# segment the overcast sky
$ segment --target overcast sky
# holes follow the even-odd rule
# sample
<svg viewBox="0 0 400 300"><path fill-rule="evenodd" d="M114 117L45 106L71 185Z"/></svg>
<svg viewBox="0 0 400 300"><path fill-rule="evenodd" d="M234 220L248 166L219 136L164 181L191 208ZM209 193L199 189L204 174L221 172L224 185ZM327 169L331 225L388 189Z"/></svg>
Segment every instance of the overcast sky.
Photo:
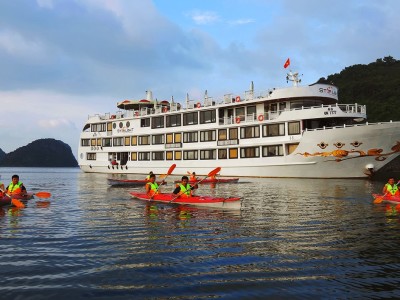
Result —
<svg viewBox="0 0 400 300"><path fill-rule="evenodd" d="M168 101L173 95L175 101L183 103L186 93L193 99L202 98L206 89L214 99L228 93L242 95L254 80L255 91L287 86L285 76L289 68L302 74L302 84L310 84L355 64L367 64L389 55L400 60L400 1L394 0L310 0L306 1L282 0L37 0L0 0L0 101L1 105L0 132L0 148L7 153L40 138L54 138L69 143L76 157L80 133L88 115L112 113L117 110L116 103L125 99L136 100L145 98L145 90L152 90L154 98ZM292 63L287 69L282 68L288 57Z"/></svg>

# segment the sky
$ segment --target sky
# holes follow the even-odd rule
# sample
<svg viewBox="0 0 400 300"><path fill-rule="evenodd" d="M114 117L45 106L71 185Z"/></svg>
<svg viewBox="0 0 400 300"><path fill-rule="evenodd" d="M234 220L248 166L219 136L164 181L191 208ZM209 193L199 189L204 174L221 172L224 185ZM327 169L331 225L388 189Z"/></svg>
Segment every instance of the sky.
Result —
<svg viewBox="0 0 400 300"><path fill-rule="evenodd" d="M203 99L206 89L208 96L218 99L225 94L243 95L253 80L255 92L288 85L286 75L289 69L301 73L302 84L312 84L322 77L341 72L346 67L357 64L368 64L386 56L400 59L400 1L396 0L306 0L86 0L0 0L0 148L7 154L40 138L54 138L67 143L77 158L79 136L89 115L117 112L116 102L126 100L139 100L145 98L145 91L151 90L156 100L171 100L183 103L187 93L190 99ZM291 62L287 70L283 66L289 57Z"/></svg>

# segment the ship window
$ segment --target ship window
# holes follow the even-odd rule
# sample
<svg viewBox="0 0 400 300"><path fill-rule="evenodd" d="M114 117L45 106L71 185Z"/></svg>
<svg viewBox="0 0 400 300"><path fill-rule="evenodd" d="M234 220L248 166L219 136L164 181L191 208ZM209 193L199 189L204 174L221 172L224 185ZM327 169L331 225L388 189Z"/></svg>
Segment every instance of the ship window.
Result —
<svg viewBox="0 0 400 300"><path fill-rule="evenodd" d="M130 137L125 137L125 145L128 146L130 145Z"/></svg>
<svg viewBox="0 0 400 300"><path fill-rule="evenodd" d="M105 132L106 130L106 123L101 123L97 124L92 124L91 127L91 131L94 132Z"/></svg>
<svg viewBox="0 0 400 300"><path fill-rule="evenodd" d="M144 118L142 119L141 120L141 127L150 127L150 118Z"/></svg>
<svg viewBox="0 0 400 300"><path fill-rule="evenodd" d="M279 136L284 136L285 134L284 124L282 123L278 124L263 125L263 135L264 137Z"/></svg>
<svg viewBox="0 0 400 300"><path fill-rule="evenodd" d="M131 152L131 161L136 161L137 159L137 152Z"/></svg>
<svg viewBox="0 0 400 300"><path fill-rule="evenodd" d="M270 146L263 146L262 149L262 156L264 157L279 156L283 156L283 149L282 145L272 145Z"/></svg>
<svg viewBox="0 0 400 300"><path fill-rule="evenodd" d="M96 146L96 139L91 139L91 146Z"/></svg>
<svg viewBox="0 0 400 300"><path fill-rule="evenodd" d="M230 148L229 151L229 158L232 159L237 159L238 157L238 148Z"/></svg>
<svg viewBox="0 0 400 300"><path fill-rule="evenodd" d="M293 135L300 134L300 122L298 121L296 122L288 122L288 133L289 135Z"/></svg>
<svg viewBox="0 0 400 300"><path fill-rule="evenodd" d="M155 151L157 152L152 152L152 160L164 160L164 151Z"/></svg>
<svg viewBox="0 0 400 300"><path fill-rule="evenodd" d="M251 138L258 138L260 135L260 129L258 125L254 126L242 127L240 129L241 133L241 137L242 139Z"/></svg>
<svg viewBox="0 0 400 300"><path fill-rule="evenodd" d="M183 135L183 142L186 143L198 142L198 132L196 131L194 132L184 132Z"/></svg>
<svg viewBox="0 0 400 300"><path fill-rule="evenodd" d="M90 146L90 139L82 139L81 142L81 146Z"/></svg>
<svg viewBox="0 0 400 300"><path fill-rule="evenodd" d="M203 160L215 160L216 158L216 150L214 149L210 149L212 150L200 150L200 159Z"/></svg>
<svg viewBox="0 0 400 300"><path fill-rule="evenodd" d="M187 113L183 114L183 124L184 126L189 125L193 125L198 124L198 114L197 112L193 112L191 113Z"/></svg>
<svg viewBox="0 0 400 300"><path fill-rule="evenodd" d="M112 127L113 125L113 129L116 129L116 123L113 123Z"/></svg>
<svg viewBox="0 0 400 300"><path fill-rule="evenodd" d="M240 151L241 158L253 158L258 157L260 156L259 151L259 147L244 147L246 148L241 148Z"/></svg>
<svg viewBox="0 0 400 300"><path fill-rule="evenodd" d="M101 146L101 138L98 138L97 141L97 146Z"/></svg>
<svg viewBox="0 0 400 300"><path fill-rule="evenodd" d="M234 140L238 139L238 128L230 128L229 131L229 138L230 140Z"/></svg>
<svg viewBox="0 0 400 300"><path fill-rule="evenodd" d="M130 126L130 122L128 120L126 123L126 127L129 128Z"/></svg>
<svg viewBox="0 0 400 300"><path fill-rule="evenodd" d="M210 110L206 111L201 111L200 114L200 124L213 123L217 122L216 121L216 110Z"/></svg>
<svg viewBox="0 0 400 300"><path fill-rule="evenodd" d="M247 109L247 115L250 115L255 116L256 114L256 106L248 106Z"/></svg>
<svg viewBox="0 0 400 300"><path fill-rule="evenodd" d="M119 122L119 128L123 128L123 122Z"/></svg>
<svg viewBox="0 0 400 300"><path fill-rule="evenodd" d="M173 160L173 151L166 151L166 160Z"/></svg>
<svg viewBox="0 0 400 300"><path fill-rule="evenodd" d="M112 127L113 123L109 122L111 123L107 123L107 131L112 131Z"/></svg>
<svg viewBox="0 0 400 300"><path fill-rule="evenodd" d="M150 145L150 136L140 136L138 137L139 143L139 145Z"/></svg>
<svg viewBox="0 0 400 300"><path fill-rule="evenodd" d="M182 138L182 134L180 133L175 133L174 135L175 139L175 143L181 143Z"/></svg>
<svg viewBox="0 0 400 300"><path fill-rule="evenodd" d="M164 144L164 134L159 134L161 135L153 135L152 138L152 143L153 145L160 144Z"/></svg>
<svg viewBox="0 0 400 300"><path fill-rule="evenodd" d="M87 160L96 160L96 153L87 153Z"/></svg>
<svg viewBox="0 0 400 300"><path fill-rule="evenodd" d="M152 129L157 128L164 128L164 116L159 116L161 117L153 117L152 120L152 125L151 127Z"/></svg>
<svg viewBox="0 0 400 300"><path fill-rule="evenodd" d="M167 134L166 135L166 144L170 144L174 143L173 138L173 134L171 133Z"/></svg>
<svg viewBox="0 0 400 300"><path fill-rule="evenodd" d="M137 136L132 136L131 139L131 144L132 146L136 146L137 144Z"/></svg>
<svg viewBox="0 0 400 300"><path fill-rule="evenodd" d="M221 129L219 130L218 131L218 140L227 140L227 129Z"/></svg>
<svg viewBox="0 0 400 300"><path fill-rule="evenodd" d="M287 153L289 154L293 153L296 149L298 145L298 143L294 144L287 144Z"/></svg>
<svg viewBox="0 0 400 300"><path fill-rule="evenodd" d="M218 152L218 159L227 159L227 149L219 149Z"/></svg>
<svg viewBox="0 0 400 300"><path fill-rule="evenodd" d="M113 146L111 144L111 138L104 138L102 141L102 146L105 147L109 147Z"/></svg>
<svg viewBox="0 0 400 300"><path fill-rule="evenodd" d="M121 137L116 137L118 138L113 138L113 146L123 146L123 138Z"/></svg>
<svg viewBox="0 0 400 300"><path fill-rule="evenodd" d="M187 151L183 151L183 159L186 160L197 160L198 158L198 150L189 150Z"/></svg>
<svg viewBox="0 0 400 300"><path fill-rule="evenodd" d="M181 126L181 114L176 114L174 115L170 115L166 116L166 127L174 127Z"/></svg>
<svg viewBox="0 0 400 300"><path fill-rule="evenodd" d="M139 152L138 155L138 160L141 161L149 161L150 159L150 152Z"/></svg>
<svg viewBox="0 0 400 300"><path fill-rule="evenodd" d="M200 131L200 141L202 142L211 141L215 141L216 139L216 131L214 130L209 130L207 131Z"/></svg>
<svg viewBox="0 0 400 300"><path fill-rule="evenodd" d="M182 152L180 151L176 151L174 152L175 156L175 160L181 160L182 158Z"/></svg>
<svg viewBox="0 0 400 300"><path fill-rule="evenodd" d="M243 107L239 107L241 108L236 108L235 110L236 118L240 118L241 121L244 121L245 119L245 108Z"/></svg>
<svg viewBox="0 0 400 300"><path fill-rule="evenodd" d="M89 130L90 128L90 124L85 124L85 125L82 131L84 132Z"/></svg>

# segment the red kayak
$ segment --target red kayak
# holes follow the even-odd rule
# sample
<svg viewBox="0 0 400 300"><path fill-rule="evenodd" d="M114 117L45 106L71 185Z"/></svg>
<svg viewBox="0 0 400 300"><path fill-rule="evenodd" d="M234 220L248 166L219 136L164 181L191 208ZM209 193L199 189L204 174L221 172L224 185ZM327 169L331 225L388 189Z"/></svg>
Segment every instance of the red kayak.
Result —
<svg viewBox="0 0 400 300"><path fill-rule="evenodd" d="M23 200L21 201L32 199L34 194L32 193L28 193L28 194L24 196L16 195L10 196L12 197L6 196L0 197L0 206L2 206L11 205L12 199L14 199Z"/></svg>
<svg viewBox="0 0 400 300"><path fill-rule="evenodd" d="M141 180L137 180L121 179L112 179L108 178L108 184L115 186L143 186L149 181L145 179ZM167 183L165 182L160 181L156 183L160 184L159 185L163 184L163 185Z"/></svg>
<svg viewBox="0 0 400 300"><path fill-rule="evenodd" d="M240 197L231 197L227 198L206 196L198 196L186 197L182 198L180 197L176 198L177 195L170 193L157 194L150 200L150 197L146 193L130 192L131 196L135 198L148 201L153 201L165 203L172 203L189 205L198 206L219 208L230 209L240 209L241 206Z"/></svg>
<svg viewBox="0 0 400 300"><path fill-rule="evenodd" d="M203 180L199 179L195 180L189 179L188 183L193 184L199 182L201 183L199 184L216 183L237 183L239 180L239 178L208 178ZM179 183L182 181L180 180L176 180L175 183Z"/></svg>

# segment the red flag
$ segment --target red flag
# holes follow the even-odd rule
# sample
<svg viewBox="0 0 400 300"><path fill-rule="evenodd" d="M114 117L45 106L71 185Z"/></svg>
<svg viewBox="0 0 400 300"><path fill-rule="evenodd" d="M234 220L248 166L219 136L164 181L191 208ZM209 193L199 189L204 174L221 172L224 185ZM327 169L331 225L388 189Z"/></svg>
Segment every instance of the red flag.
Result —
<svg viewBox="0 0 400 300"><path fill-rule="evenodd" d="M288 58L285 63L284 66L284 68L287 68L290 64L290 59Z"/></svg>

